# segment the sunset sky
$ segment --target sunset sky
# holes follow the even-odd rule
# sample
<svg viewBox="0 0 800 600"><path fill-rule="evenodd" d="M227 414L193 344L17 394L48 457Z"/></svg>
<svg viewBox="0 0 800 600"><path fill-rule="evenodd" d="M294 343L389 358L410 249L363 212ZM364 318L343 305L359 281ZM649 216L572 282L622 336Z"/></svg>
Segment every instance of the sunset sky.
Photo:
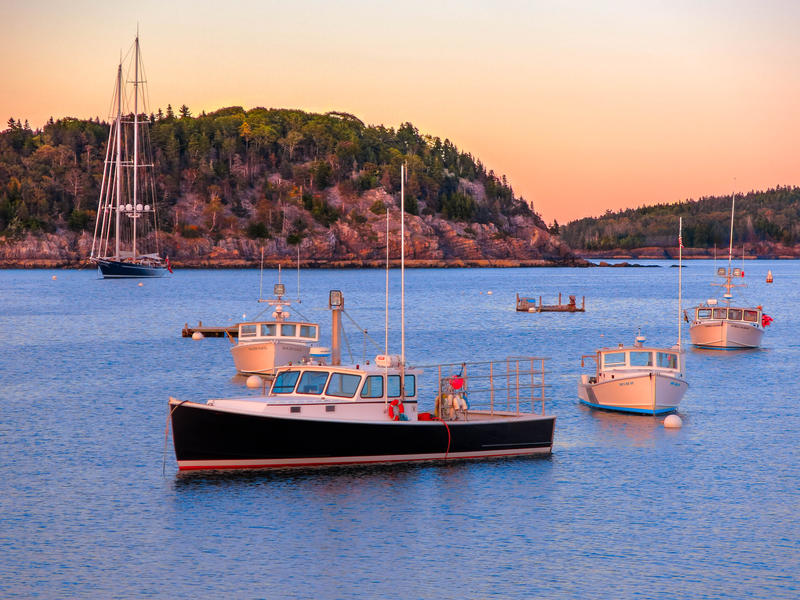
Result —
<svg viewBox="0 0 800 600"><path fill-rule="evenodd" d="M193 114L233 105L351 112L367 123L395 127L408 120L422 132L448 139L502 175L550 224L628 207L800 183L800 1L536 1L520 2L434 1L235 1L118 2L3 0L0 23L0 128L12 116L40 128L49 117L107 117L119 54L131 45L138 22L152 108L188 105Z"/></svg>

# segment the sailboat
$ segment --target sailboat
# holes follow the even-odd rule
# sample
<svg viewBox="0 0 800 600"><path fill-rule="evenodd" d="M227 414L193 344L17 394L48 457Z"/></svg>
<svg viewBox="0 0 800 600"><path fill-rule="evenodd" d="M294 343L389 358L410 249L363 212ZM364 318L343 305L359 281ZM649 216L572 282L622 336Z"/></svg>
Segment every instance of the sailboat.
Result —
<svg viewBox="0 0 800 600"><path fill-rule="evenodd" d="M171 269L168 259L161 259L158 243L155 184L148 125L144 73L141 61L139 38L137 32L128 77L132 76L132 93L126 92L122 60L118 66L113 102L116 113L109 133L92 247L89 260L97 265L100 278L128 278L161 277Z"/></svg>
<svg viewBox="0 0 800 600"><path fill-rule="evenodd" d="M736 287L746 287L745 283L734 283L734 280L744 278L744 269L732 267L732 252L735 199L735 193L732 199L728 267L717 267L717 276L724 278L724 283L712 284L725 288L721 306L715 298L709 299L694 308L694 317L690 327L691 344L699 347L724 350L756 348L760 346L766 328L772 321L772 317L763 313L763 306L745 306L732 304L732 289Z"/></svg>
<svg viewBox="0 0 800 600"><path fill-rule="evenodd" d="M372 364L341 365L340 358L340 323L344 295L337 289L329 293L329 308L332 312L332 338L330 362L323 360L279 367L270 388L262 395L208 400L204 403L170 398L168 403L174 447L179 470L244 469L476 459L496 457L545 455L551 453L556 416L545 413L545 359L534 357L511 357L501 361L437 365L438 383L436 389L430 389L433 413L418 409L425 394L419 380L423 370L405 363L404 254L401 250L401 354L379 354ZM403 215L404 177L401 169L401 219ZM401 220L401 241L404 237L404 226Z"/></svg>
<svg viewBox="0 0 800 600"><path fill-rule="evenodd" d="M596 373L592 376L583 374L578 385L578 396L581 403L593 408L630 413L657 415L675 411L688 388L684 370L684 354L681 343L682 261L682 217L679 224L678 341L673 347L646 346L644 337L638 334L632 346L620 343L617 347L600 348L594 354L581 356L581 367L587 357L596 361Z"/></svg>

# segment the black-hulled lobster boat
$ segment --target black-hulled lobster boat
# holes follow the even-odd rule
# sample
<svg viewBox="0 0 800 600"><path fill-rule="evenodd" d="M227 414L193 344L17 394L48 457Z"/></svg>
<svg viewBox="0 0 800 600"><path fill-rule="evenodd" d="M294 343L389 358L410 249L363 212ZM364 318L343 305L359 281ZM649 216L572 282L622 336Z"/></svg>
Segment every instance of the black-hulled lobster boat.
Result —
<svg viewBox="0 0 800 600"><path fill-rule="evenodd" d="M179 469L244 469L382 463L539 455L551 453L556 416L544 414L543 358L517 358L495 362L439 366L439 382L430 413L418 410L418 369L401 369L399 357L378 356L374 365L348 367L319 364L286 367L278 371L268 391L263 395L211 400L201 403L169 399L169 406L175 451Z"/></svg>

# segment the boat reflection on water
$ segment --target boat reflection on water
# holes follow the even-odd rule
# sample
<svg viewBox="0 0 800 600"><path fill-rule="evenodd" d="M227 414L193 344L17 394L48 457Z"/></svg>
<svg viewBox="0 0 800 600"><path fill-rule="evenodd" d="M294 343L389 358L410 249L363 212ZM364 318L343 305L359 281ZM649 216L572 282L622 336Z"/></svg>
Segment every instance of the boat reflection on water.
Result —
<svg viewBox="0 0 800 600"><path fill-rule="evenodd" d="M652 447L659 438L663 436L665 432L674 432L679 430L664 429L663 424L663 418L645 419L635 414L593 409L581 403L580 410L590 416L597 424L597 435L605 442L612 438L615 442L626 439L630 441L632 446ZM685 424L689 420L685 414L680 414Z"/></svg>
<svg viewBox="0 0 800 600"><path fill-rule="evenodd" d="M704 356L724 359L739 355L746 356L752 356L761 352L766 352L769 350L763 347L749 348L736 348L726 349L723 353L716 349L692 346L690 350L693 355L695 354Z"/></svg>

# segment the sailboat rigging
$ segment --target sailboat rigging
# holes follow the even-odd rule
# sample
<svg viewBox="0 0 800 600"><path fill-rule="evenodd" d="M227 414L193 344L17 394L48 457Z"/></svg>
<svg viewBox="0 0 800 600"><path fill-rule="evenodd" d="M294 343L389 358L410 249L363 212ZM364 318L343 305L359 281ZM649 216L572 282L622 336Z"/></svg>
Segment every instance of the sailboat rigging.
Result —
<svg viewBox="0 0 800 600"><path fill-rule="evenodd" d="M168 259L161 258L157 231L156 194L147 114L144 72L142 64L138 33L134 41L133 55L128 70L132 70L133 81L123 82L123 60L118 65L113 102L115 114L109 133L90 261L97 265L100 278L128 278L161 277L171 269ZM132 84L132 98L127 98L125 83Z"/></svg>

